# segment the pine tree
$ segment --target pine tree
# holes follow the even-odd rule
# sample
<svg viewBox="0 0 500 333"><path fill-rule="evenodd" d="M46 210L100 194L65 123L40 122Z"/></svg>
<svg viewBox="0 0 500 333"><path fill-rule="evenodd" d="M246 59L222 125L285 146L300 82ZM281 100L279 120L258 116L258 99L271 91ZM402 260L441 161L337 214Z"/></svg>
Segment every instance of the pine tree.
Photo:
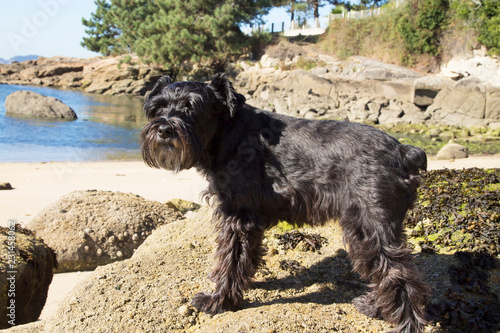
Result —
<svg viewBox="0 0 500 333"><path fill-rule="evenodd" d="M252 45L252 39L260 37L246 37L238 27L242 24L262 23L262 15L266 14L271 2L270 0L255 0L251 1L235 0L114 0L110 2L103 0L96 0L97 9L90 20L83 20L84 25L90 28L86 31L89 36L84 38L82 45L87 48L105 54L134 52L146 61L162 65L176 75L186 61L203 61L213 64L223 63L235 55L241 54Z"/></svg>
<svg viewBox="0 0 500 333"><path fill-rule="evenodd" d="M89 36L83 38L81 45L91 51L98 52L104 55L111 55L116 44L116 37L120 35L120 31L108 18L108 14L111 6L112 5L105 0L95 0L94 2L97 7L96 12L91 14L91 18L88 20L82 17L82 24L89 28L84 31Z"/></svg>
<svg viewBox="0 0 500 333"><path fill-rule="evenodd" d="M238 25L251 22L257 18L263 7L259 7L257 2L253 1L215 0L157 0L155 3L158 9L153 15L148 16L138 31L138 38L134 50L138 55L145 59L162 65L171 71L173 75L179 73L184 62L189 61L197 62L202 61L215 64L227 61L231 56L241 54L249 44L249 38L244 36Z"/></svg>

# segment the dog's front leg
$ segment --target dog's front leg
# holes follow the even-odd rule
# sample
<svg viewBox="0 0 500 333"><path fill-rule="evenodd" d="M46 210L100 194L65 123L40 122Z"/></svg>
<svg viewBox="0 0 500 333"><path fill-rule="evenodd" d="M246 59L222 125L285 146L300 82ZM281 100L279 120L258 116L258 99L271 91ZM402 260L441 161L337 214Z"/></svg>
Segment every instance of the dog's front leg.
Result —
<svg viewBox="0 0 500 333"><path fill-rule="evenodd" d="M243 291L248 288L257 269L263 262L265 251L262 245L263 233L263 227L260 219L256 213L248 209L241 209L235 214L228 215L221 213L217 213L220 217L218 224L219 233L216 240L218 245L215 256L217 261L216 267L209 277L216 284L214 293L199 293L192 299L192 305L199 310L211 314L221 313L230 310L236 310L240 307L243 300Z"/></svg>

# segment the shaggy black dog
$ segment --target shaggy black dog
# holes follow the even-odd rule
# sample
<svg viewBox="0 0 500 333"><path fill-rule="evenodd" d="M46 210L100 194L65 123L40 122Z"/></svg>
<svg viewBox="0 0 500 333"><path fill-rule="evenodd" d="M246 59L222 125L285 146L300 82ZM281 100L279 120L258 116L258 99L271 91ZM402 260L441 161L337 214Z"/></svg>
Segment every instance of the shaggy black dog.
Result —
<svg viewBox="0 0 500 333"><path fill-rule="evenodd" d="M176 171L196 167L209 181L208 196L217 196L217 205L214 215L218 231L216 256L217 264L210 277L215 284L215 292L196 294L191 305L202 311L213 314L238 309L242 303L244 290L248 288L255 273L263 261L265 250L262 243L264 230L283 220L296 224L321 225L334 219L340 222L354 270L370 282L371 292L352 300L357 309L368 316L381 318L396 325L394 332L420 332L426 323L424 309L429 289L413 266L410 251L405 247L406 239L402 224L407 211L414 203L419 182L419 171L426 169L427 157L421 149L400 143L392 137L373 127L349 122L304 120L261 110L245 104L245 98L236 92L224 74L216 74L210 84L195 82L173 82L166 75L158 81L145 102L144 109L149 120L141 135L141 149L146 165Z"/></svg>

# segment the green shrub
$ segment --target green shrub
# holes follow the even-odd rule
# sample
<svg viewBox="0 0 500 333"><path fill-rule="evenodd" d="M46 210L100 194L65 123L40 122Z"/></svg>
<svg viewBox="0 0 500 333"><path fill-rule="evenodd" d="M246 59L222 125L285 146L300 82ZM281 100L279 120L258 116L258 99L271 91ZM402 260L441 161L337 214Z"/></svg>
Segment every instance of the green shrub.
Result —
<svg viewBox="0 0 500 333"><path fill-rule="evenodd" d="M440 53L440 45L439 40L443 29L447 24L447 14L449 7L449 0L409 0L407 7L398 21L397 28L405 44L406 49L411 53L418 54L422 54L426 53L431 55L436 56Z"/></svg>
<svg viewBox="0 0 500 333"><path fill-rule="evenodd" d="M482 6L478 7L477 11L477 15L479 23L479 32L478 41L484 45L488 48L491 55L500 55L500 1L496 0L482 0Z"/></svg>

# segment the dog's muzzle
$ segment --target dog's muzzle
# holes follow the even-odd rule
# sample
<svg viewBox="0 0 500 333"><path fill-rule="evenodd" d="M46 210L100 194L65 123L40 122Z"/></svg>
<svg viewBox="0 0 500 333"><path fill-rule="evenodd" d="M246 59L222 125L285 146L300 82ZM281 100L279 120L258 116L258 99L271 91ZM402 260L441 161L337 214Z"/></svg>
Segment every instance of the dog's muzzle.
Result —
<svg viewBox="0 0 500 333"><path fill-rule="evenodd" d="M166 139L171 138L174 134L175 132L173 128L170 124L163 124L158 127L157 132L158 136L162 139Z"/></svg>

